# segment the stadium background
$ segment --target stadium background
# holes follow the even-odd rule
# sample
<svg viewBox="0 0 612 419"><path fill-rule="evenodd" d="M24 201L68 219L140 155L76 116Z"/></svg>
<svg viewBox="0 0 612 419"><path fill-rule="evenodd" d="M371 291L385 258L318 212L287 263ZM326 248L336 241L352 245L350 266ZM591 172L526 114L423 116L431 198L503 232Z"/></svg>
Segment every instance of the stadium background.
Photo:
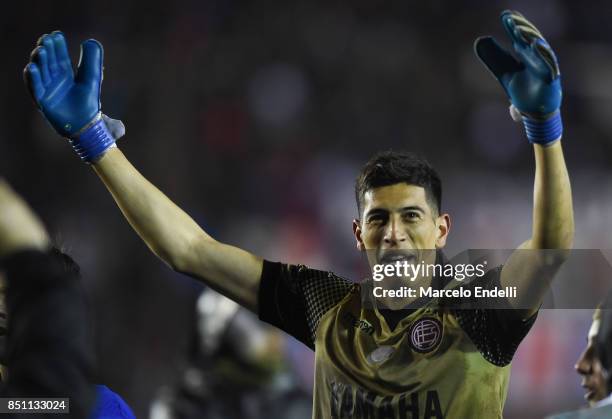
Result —
<svg viewBox="0 0 612 419"><path fill-rule="evenodd" d="M187 349L194 302L202 285L165 268L133 233L92 171L82 165L33 108L21 80L21 71L38 36L59 28L66 34L73 57L78 56L78 42L92 36L105 45L105 78L102 103L105 114L125 121L128 133L119 146L139 169L217 238L275 260L306 263L351 277L357 258L350 227L355 211L352 187L357 170L376 149L401 148L423 152L441 173L445 188L443 205L454 219L448 254L468 248L513 248L530 234L533 156L520 127L510 120L502 90L474 57L471 44L477 35L492 34L506 42L498 17L504 8L520 10L542 30L559 57L564 85L565 152L573 184L577 230L576 248L612 248L612 78L612 3L601 1L579 3L570 0L389 2L237 1L223 0L181 2L14 2L4 5L0 18L2 61L0 68L0 171L28 200L42 216L58 242L80 261L96 317L97 353L101 366L99 379L123 395L139 417L145 417L157 387L177 381ZM572 365L584 346L592 310L555 310L543 312L514 361L506 418L534 418L582 404L582 390ZM312 383L312 354L289 338L285 350L308 389Z"/></svg>

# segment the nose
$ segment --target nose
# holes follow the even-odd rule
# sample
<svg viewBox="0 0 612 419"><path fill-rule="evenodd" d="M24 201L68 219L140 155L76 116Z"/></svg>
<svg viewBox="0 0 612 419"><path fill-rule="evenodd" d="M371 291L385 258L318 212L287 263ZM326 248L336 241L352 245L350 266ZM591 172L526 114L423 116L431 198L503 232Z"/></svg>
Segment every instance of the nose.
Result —
<svg viewBox="0 0 612 419"><path fill-rule="evenodd" d="M589 374L591 370L591 363L588 361L587 356L587 350L584 350L579 357L576 362L574 366L575 369L578 374L585 375Z"/></svg>
<svg viewBox="0 0 612 419"><path fill-rule="evenodd" d="M383 239L384 242L387 246L392 247L397 246L406 241L406 235L402 228L402 224L396 217L392 216L389 221L386 227L385 233Z"/></svg>

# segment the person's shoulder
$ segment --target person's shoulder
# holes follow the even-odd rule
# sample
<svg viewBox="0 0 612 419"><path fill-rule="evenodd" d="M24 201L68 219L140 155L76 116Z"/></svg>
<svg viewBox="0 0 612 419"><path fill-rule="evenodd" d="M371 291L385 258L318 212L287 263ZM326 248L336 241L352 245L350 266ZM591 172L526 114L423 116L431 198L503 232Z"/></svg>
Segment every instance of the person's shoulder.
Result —
<svg viewBox="0 0 612 419"><path fill-rule="evenodd" d="M305 264L282 264L283 268L295 276L299 276L303 278L325 278L337 280L352 283L350 280L332 271L323 269L315 268Z"/></svg>
<svg viewBox="0 0 612 419"><path fill-rule="evenodd" d="M348 279L331 271L314 268L304 264L286 264L280 263L280 276L284 279L294 283L301 288L321 288L319 287L327 288L331 287L340 290L350 290L354 283Z"/></svg>
<svg viewBox="0 0 612 419"><path fill-rule="evenodd" d="M501 274L504 265L499 265L491 268L485 271L483 275L477 276L470 281L469 285L485 287L490 287L494 286L500 282Z"/></svg>

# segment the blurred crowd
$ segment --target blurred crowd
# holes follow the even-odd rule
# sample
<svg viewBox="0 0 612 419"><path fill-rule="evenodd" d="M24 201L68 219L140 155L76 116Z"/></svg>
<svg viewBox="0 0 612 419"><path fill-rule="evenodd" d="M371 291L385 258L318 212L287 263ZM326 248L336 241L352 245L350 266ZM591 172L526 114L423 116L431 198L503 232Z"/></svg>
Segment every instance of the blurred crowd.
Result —
<svg viewBox="0 0 612 419"><path fill-rule="evenodd" d="M567 0L517 1L340 2L222 1L148 2L47 2L37 1L7 4L0 16L3 59L0 68L0 171L43 217L56 243L79 260L95 316L96 349L103 381L123 395L139 417L146 417L157 389L181 383L196 317L196 301L203 288L195 281L175 273L158 261L133 233L96 177L72 154L64 140L57 137L34 108L20 78L37 36L62 29L76 58L80 41L94 37L105 46L103 112L126 123L127 134L118 144L139 169L219 240L240 246L266 258L330 269L353 279L360 263L351 232L351 221L356 215L353 184L358 168L377 150L392 148L422 152L441 173L443 184L443 209L451 214L453 225L448 251L451 255L467 248L513 248L527 238L531 228L532 155L520 126L511 121L501 90L475 57L471 45L477 36L489 34L507 42L497 19L504 8L518 9L539 27L559 56L564 88L564 147L572 180L576 219L576 248L612 248L612 128L612 29L608 24L612 3L597 0L585 5ZM582 393L573 365L583 347L593 311L544 310L516 356L506 409L507 417L537 417L582 404ZM288 337L279 350L306 392L312 389L312 353Z"/></svg>

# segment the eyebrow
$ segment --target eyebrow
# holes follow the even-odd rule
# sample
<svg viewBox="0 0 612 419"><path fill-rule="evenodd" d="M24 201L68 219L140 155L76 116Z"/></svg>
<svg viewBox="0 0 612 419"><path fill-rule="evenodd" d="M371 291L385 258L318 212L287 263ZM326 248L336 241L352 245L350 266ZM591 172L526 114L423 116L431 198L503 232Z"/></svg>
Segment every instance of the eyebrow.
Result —
<svg viewBox="0 0 612 419"><path fill-rule="evenodd" d="M381 214L388 214L390 211L386 209L382 208L374 208L366 212L365 217L366 218L372 215ZM417 211L422 213L425 214L425 210L421 207L417 205L413 205L415 206L409 206L400 208L399 211L400 212Z"/></svg>

